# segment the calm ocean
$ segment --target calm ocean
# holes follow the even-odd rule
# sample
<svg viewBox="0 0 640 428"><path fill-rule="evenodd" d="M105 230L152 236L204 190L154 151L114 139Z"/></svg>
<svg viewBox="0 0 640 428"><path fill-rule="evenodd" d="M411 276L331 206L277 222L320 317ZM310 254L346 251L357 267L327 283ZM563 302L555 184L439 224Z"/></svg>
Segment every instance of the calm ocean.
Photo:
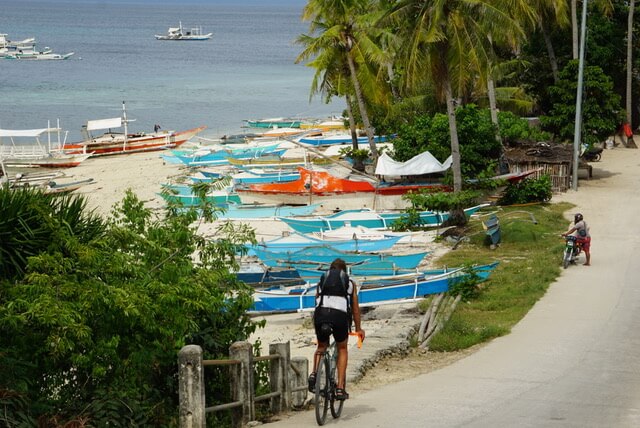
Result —
<svg viewBox="0 0 640 428"><path fill-rule="evenodd" d="M180 130L205 125L209 128L203 135L214 136L241 131L243 119L288 116L321 118L342 113L345 104L338 100L329 105L323 104L316 95L310 104L309 95L313 69L293 62L302 48L294 43L296 37L308 31L308 23L301 22L300 16L305 0L289 0L290 4L239 0L232 6L213 1L188 4L178 1L125 3L112 0L97 2L74 2L15 0L0 0L0 33L7 33L12 41L35 36L38 48L51 47L55 53L76 53L67 61L16 61L0 59L0 128L11 129L41 128L60 119L62 128L69 131L69 141L80 139L80 127L89 120L120 116L122 101L126 101L128 117L137 121L129 126L131 131L151 131L156 122L166 129ZM180 20L185 28L201 26L204 32L213 32L212 40L201 42L156 41L153 35L166 33L167 29L178 25Z"/></svg>

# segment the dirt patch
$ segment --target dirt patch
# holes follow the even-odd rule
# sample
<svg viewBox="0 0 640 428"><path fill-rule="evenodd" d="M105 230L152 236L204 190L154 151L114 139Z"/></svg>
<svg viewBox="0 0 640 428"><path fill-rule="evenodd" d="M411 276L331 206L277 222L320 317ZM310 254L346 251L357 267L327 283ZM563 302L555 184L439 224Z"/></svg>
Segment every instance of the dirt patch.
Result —
<svg viewBox="0 0 640 428"><path fill-rule="evenodd" d="M479 344L464 350L453 352L433 352L412 348L406 356L394 356L388 357L382 360L374 367L369 369L361 380L351 386L350 390L354 392L364 392L375 389L385 385L398 382L409 379L421 374L425 374L447 366L478 351L478 350L486 344Z"/></svg>

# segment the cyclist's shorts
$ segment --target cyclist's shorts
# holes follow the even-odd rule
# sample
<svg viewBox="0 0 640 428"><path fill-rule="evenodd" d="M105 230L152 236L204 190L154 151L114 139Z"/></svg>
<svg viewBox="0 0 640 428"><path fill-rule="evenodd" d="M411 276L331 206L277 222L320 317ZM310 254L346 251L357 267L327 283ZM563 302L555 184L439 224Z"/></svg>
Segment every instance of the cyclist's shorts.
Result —
<svg viewBox="0 0 640 428"><path fill-rule="evenodd" d="M336 309L320 307L315 309L314 316L314 323L317 339L320 342L325 343L329 342L329 336L322 337L320 333L320 326L325 323L331 324L334 338L336 342L342 342L348 338L348 332L349 322L347 313Z"/></svg>

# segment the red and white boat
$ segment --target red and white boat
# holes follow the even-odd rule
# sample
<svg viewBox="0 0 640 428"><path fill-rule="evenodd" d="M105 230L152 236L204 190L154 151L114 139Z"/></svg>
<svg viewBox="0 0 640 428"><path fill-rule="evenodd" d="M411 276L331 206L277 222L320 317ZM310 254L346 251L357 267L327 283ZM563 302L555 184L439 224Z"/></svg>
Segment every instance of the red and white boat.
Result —
<svg viewBox="0 0 640 428"><path fill-rule="evenodd" d="M126 154L176 148L204 130L206 126L199 127L183 131L161 130L148 133L143 132L133 133L128 133L127 123L131 121L127 119L124 103L122 117L88 121L86 126L83 125L84 141L64 145L64 152L70 154L79 154L90 153L94 156L100 156ZM99 136L93 136L90 131L107 130L109 131ZM113 132L112 129L124 127L124 132Z"/></svg>

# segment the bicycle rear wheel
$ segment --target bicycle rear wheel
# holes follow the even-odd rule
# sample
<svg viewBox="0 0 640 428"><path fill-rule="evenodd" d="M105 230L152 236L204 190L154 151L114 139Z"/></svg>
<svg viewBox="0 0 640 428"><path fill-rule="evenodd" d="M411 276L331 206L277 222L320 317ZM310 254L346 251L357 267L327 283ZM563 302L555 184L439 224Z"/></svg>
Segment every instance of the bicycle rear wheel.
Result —
<svg viewBox="0 0 640 428"><path fill-rule="evenodd" d="M331 391L330 390L330 381L329 362L327 358L323 356L319 363L316 376L315 395L315 414L318 425L323 426L326 420L328 410Z"/></svg>

